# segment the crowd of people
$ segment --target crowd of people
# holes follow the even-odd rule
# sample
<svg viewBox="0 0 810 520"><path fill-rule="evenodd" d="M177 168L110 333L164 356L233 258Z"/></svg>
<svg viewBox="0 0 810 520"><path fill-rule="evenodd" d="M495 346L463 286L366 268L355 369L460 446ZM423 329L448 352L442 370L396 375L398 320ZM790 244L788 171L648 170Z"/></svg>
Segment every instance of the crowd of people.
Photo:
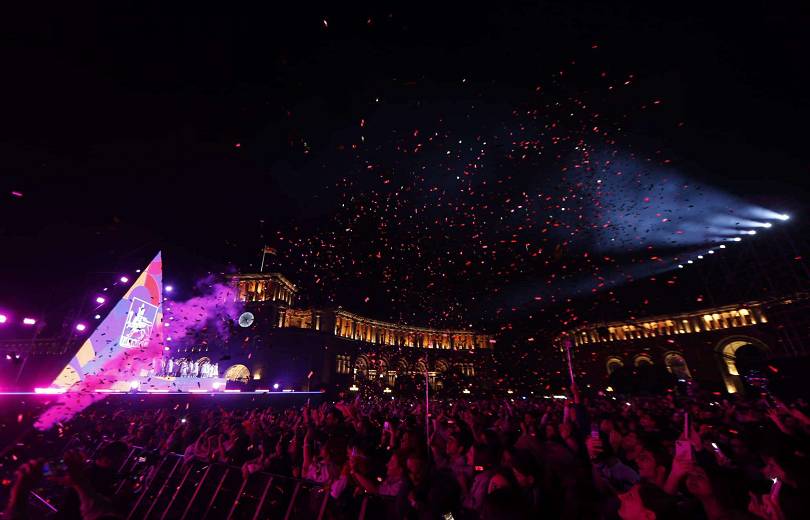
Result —
<svg viewBox="0 0 810 520"><path fill-rule="evenodd" d="M177 359L171 358L162 358L153 362L153 368L150 373L150 375L181 377L208 378L215 378L219 377L219 372L218 363L212 363L206 358L196 361L189 359L181 358Z"/></svg>
<svg viewBox="0 0 810 520"><path fill-rule="evenodd" d="M323 487L330 496L326 518L356 518L356 503L366 494L384 497L386 517L422 519L477 519L582 518L611 519L702 518L712 520L746 518L784 519L805 518L810 511L809 414L807 403L800 400L787 404L767 396L678 395L621 397L608 394L584 396L574 387L567 399L537 398L459 400L425 403L415 399L346 399L286 408L262 407L138 410L128 406L115 410L89 410L64 428L82 429L102 446L91 464L74 450L64 454L64 483L75 488L59 514L88 519L125 517L127 504L118 504L110 492L116 469L132 445L162 454L179 453L186 462L222 463L239 468L244 479L261 472L301 479ZM7 518L26 518L26 492L35 487L45 462L35 458L19 466L6 509Z"/></svg>

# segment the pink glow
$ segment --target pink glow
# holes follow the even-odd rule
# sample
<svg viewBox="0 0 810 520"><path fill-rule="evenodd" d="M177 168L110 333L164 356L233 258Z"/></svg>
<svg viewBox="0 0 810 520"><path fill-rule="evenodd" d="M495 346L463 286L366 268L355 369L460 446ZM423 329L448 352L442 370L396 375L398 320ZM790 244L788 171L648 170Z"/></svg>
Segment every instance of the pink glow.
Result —
<svg viewBox="0 0 810 520"><path fill-rule="evenodd" d="M76 330L81 332L86 330L86 325L82 323L80 323L76 325Z"/></svg>
<svg viewBox="0 0 810 520"><path fill-rule="evenodd" d="M125 276L122 276L121 278L120 276L120 280L122 283L126 283L130 280Z"/></svg>
<svg viewBox="0 0 810 520"><path fill-rule="evenodd" d="M163 324L172 319L172 337L178 341L187 334L206 328L224 338L228 336L228 323L241 313L242 304L234 301L233 289L228 286L213 283L208 278L196 286L206 293L184 302L173 302L170 307L163 309L163 321L156 323L148 345L138 349L120 351L112 358L105 361L103 369L96 373L85 374L83 379L74 385L58 404L53 406L40 416L35 426L41 430L48 429L61 422L68 420L109 393L122 393L113 391L99 392L121 382L126 384L135 379L140 379L140 373L153 368L163 355L166 347ZM145 394L167 394L172 393L168 382L153 377L150 381L141 380L139 390ZM155 270L161 269L159 263Z"/></svg>
<svg viewBox="0 0 810 520"><path fill-rule="evenodd" d="M7 316L2 314L0 314L0 324L8 322L7 321Z"/></svg>
<svg viewBox="0 0 810 520"><path fill-rule="evenodd" d="M28 325L32 325L36 324L36 320L32 318L27 318L27 317L23 319L23 324Z"/></svg>
<svg viewBox="0 0 810 520"><path fill-rule="evenodd" d="M56 394L63 394L66 390L62 388L54 388L50 387L42 388L36 387L38 388L34 388L34 394L47 394L51 395Z"/></svg>
<svg viewBox="0 0 810 520"><path fill-rule="evenodd" d="M100 304L102 304L106 301L104 297L98 296L95 301Z"/></svg>
<svg viewBox="0 0 810 520"><path fill-rule="evenodd" d="M11 191L11 195L19 198L23 197L23 193L18 191Z"/></svg>

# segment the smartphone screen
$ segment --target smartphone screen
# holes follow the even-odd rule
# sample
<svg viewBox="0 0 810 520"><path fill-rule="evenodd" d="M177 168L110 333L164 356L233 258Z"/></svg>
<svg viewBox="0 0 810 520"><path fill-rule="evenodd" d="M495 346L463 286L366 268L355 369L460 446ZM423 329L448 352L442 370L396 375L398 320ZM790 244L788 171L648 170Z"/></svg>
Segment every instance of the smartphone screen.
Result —
<svg viewBox="0 0 810 520"><path fill-rule="evenodd" d="M675 445L676 451L676 458L683 460L693 460L693 456L691 442L687 440L677 440Z"/></svg>

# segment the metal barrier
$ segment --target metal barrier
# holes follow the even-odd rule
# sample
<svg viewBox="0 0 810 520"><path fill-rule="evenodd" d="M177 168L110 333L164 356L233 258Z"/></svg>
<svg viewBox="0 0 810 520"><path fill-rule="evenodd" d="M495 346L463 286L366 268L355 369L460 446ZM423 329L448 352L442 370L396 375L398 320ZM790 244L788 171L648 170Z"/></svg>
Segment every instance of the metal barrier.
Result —
<svg viewBox="0 0 810 520"><path fill-rule="evenodd" d="M337 517L343 519L395 518L394 502L390 498L371 495L365 495L355 499L348 494L337 502L331 497L328 486L301 479L261 472L255 473L243 478L240 468L217 463L208 463L196 460L186 462L181 455L174 453L163 455L138 447L132 447L118 469L120 479L111 498L116 507L124 507L127 520L299 520L320 520ZM35 495L32 499L32 510L38 511L37 517L46 518L57 512L50 502Z"/></svg>
<svg viewBox="0 0 810 520"><path fill-rule="evenodd" d="M174 519L213 520L307 519L320 520L329 517L330 508L337 507L326 486L304 480L261 472L243 478L240 468L221 464L196 461L185 463L182 456L173 453L164 456L149 466L143 462L149 458L143 449L134 447L120 468L125 480L116 493L121 493L126 482L135 483L137 496L129 510L127 519L164 520ZM393 516L393 502L382 497L364 496L347 511L342 511L341 517L360 519Z"/></svg>

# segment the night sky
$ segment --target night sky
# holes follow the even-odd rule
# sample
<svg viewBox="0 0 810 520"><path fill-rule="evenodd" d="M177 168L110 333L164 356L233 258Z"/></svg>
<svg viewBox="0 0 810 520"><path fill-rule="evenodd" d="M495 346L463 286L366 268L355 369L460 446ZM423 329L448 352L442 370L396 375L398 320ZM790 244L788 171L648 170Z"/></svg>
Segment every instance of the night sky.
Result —
<svg viewBox="0 0 810 520"><path fill-rule="evenodd" d="M190 294L193 281L209 272L256 270L264 243L279 250L279 268L303 287L311 303L343 306L360 313L417 324L497 329L513 322L549 331L586 318L599 306L610 306L613 317L639 313L659 300L678 310L696 301L697 283L672 265L704 248L711 219L753 206L791 213L792 234L803 235L810 162L807 158L809 10L798 3L763 2L720 6L709 3L561 2L496 3L397 2L383 8L377 3L304 3L206 6L103 2L93 5L14 5L2 18L0 109L0 308L57 321L119 275L143 266L159 248L164 252L166 280L175 281L180 297ZM639 284L652 274L661 284Z"/></svg>

